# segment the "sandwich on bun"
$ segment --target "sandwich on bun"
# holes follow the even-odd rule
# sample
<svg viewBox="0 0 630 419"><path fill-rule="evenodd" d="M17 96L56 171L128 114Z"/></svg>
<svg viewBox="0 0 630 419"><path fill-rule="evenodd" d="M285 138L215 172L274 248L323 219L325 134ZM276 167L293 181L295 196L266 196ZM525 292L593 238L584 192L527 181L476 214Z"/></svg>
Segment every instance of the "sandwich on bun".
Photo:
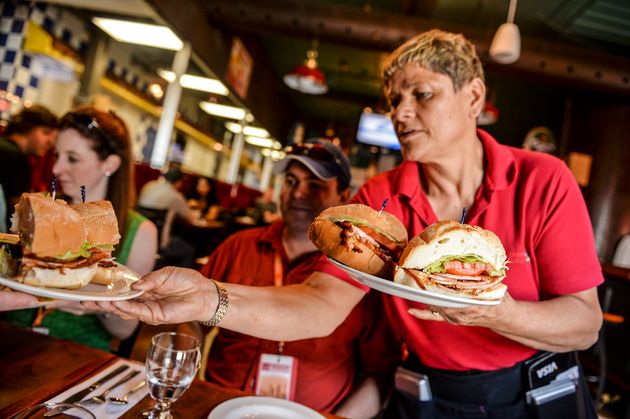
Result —
<svg viewBox="0 0 630 419"><path fill-rule="evenodd" d="M384 211L379 212L367 206L359 204L349 204L326 209L314 220L309 229L309 239L326 255L348 266L366 273L385 278L391 278L393 267L398 260L407 242L407 232L402 223L393 215Z"/></svg>
<svg viewBox="0 0 630 419"><path fill-rule="evenodd" d="M502 298L508 287L500 282L505 278L507 267L507 257L501 242L494 232L477 227L452 221L440 221L429 226L419 235L411 240L400 257L394 276L394 282L429 291L476 299L493 300Z"/></svg>
<svg viewBox="0 0 630 419"><path fill-rule="evenodd" d="M92 260L98 263L97 271L90 282L103 285L110 285L115 279L117 271L117 266L112 257L112 252L121 239L119 232L117 219L111 202L104 200L75 204L71 205L72 209L77 212L86 226L87 232L87 241Z"/></svg>
<svg viewBox="0 0 630 419"><path fill-rule="evenodd" d="M24 193L20 198L12 218L12 231L19 234L22 247L22 256L18 281L37 286L76 289L88 284L96 272L98 259L92 257L90 250L91 246L87 241L87 228L79 214L75 211L63 200L54 200L42 194L32 193Z"/></svg>

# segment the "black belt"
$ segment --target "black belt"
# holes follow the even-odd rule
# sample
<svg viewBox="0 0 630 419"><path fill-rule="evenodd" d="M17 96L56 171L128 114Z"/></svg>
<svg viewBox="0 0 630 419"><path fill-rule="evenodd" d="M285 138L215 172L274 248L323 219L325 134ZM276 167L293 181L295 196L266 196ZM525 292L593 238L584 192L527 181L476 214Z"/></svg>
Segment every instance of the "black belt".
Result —
<svg viewBox="0 0 630 419"><path fill-rule="evenodd" d="M453 371L431 368L421 364L417 356L410 352L408 359L403 363L404 368L428 375L432 394L442 399L478 405L499 404L509 404L523 398L527 389L524 385L523 366L524 361L507 368L491 371L470 370L466 371Z"/></svg>

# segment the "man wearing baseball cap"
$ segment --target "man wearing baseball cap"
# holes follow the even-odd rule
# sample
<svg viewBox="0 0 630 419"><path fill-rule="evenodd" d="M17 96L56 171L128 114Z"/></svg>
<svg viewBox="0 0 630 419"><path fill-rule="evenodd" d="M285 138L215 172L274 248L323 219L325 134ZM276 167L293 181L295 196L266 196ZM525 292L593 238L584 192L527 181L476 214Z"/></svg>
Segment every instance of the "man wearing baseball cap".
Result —
<svg viewBox="0 0 630 419"><path fill-rule="evenodd" d="M343 324L329 337L287 342L269 341L222 329L212 344L205 373L208 380L227 387L293 400L320 411L351 417L371 417L377 414L390 384L387 378L391 376L401 355L388 341L391 337L381 318L380 298L373 296L357 306ZM326 208L347 203L350 197L350 163L340 148L325 139L318 138L293 147L284 159L276 164L275 173L285 175L280 197L280 208L284 219L268 226L241 231L231 236L217 248L201 271L205 276L219 281L258 286L277 286L301 283L311 274L321 255L307 237L308 228L315 217ZM276 363L292 366L285 375L271 377L264 372L280 368ZM362 381L356 380L360 365Z"/></svg>

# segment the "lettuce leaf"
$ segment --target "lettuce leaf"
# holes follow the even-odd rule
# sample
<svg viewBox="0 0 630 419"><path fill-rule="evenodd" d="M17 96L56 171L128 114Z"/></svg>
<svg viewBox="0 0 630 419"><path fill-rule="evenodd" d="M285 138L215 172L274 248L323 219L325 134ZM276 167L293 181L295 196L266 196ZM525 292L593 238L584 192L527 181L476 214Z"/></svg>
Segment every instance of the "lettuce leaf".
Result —
<svg viewBox="0 0 630 419"><path fill-rule="evenodd" d="M422 271L429 273L436 273L434 272L442 273L445 271L444 264L445 263L452 260L456 260L461 261L467 263L475 263L477 262L489 264L487 261L477 255L473 254L465 254L463 255L450 255L444 256L433 263L425 267ZM505 267L501 267L500 269L496 269L489 273L490 276L500 276L505 275Z"/></svg>
<svg viewBox="0 0 630 419"><path fill-rule="evenodd" d="M63 254L54 256L54 258L61 260L70 260L82 257L89 258L90 254L89 248L90 249L95 246L89 242L85 242L81 247L79 251L75 252L69 251Z"/></svg>
<svg viewBox="0 0 630 419"><path fill-rule="evenodd" d="M99 244L101 245L97 245L93 246L96 247L101 250L106 251L114 251L115 249L114 245L110 244Z"/></svg>

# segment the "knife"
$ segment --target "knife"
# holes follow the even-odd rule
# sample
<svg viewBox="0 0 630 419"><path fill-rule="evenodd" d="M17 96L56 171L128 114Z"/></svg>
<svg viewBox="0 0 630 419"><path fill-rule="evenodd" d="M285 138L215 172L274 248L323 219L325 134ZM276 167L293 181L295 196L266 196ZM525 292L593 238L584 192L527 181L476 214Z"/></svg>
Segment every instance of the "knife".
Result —
<svg viewBox="0 0 630 419"><path fill-rule="evenodd" d="M88 394L100 387L105 383L113 378L130 367L127 365L123 365L113 371L86 388L81 390L62 401L57 403L66 403L70 404L81 400ZM58 406L53 408L44 414L45 417L48 417L56 415L68 409L68 407L64 406ZM52 403L53 407L56 403Z"/></svg>

